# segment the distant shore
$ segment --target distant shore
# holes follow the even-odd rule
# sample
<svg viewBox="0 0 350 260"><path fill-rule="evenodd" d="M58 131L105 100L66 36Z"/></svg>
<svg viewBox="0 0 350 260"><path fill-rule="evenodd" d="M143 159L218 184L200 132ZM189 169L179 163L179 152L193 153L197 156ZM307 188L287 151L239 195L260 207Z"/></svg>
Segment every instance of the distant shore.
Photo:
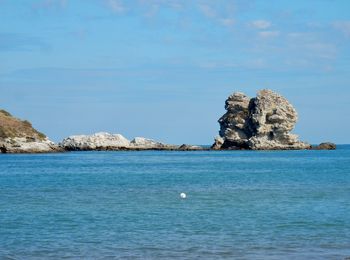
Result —
<svg viewBox="0 0 350 260"><path fill-rule="evenodd" d="M336 145L330 142L326 142L313 146L306 142L299 140L297 135L291 133L298 119L297 112L287 99L281 95L269 89L263 89L258 92L256 97L251 98L240 92L235 92L226 99L225 104L226 113L218 120L220 127L219 134L210 148L191 144L173 145L143 137L136 137L130 141L121 134L113 134L105 132L101 132L90 135L73 135L63 139L60 143L56 144L50 140L45 134L35 129L29 121L16 118L4 110L0 110L0 153L43 153L73 151L141 151L148 150L171 151L245 150L336 150Z"/></svg>

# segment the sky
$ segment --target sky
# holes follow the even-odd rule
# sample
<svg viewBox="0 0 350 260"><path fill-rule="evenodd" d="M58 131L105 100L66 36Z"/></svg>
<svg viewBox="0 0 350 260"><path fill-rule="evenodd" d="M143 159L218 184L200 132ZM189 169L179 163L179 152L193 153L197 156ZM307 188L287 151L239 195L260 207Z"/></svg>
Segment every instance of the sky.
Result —
<svg viewBox="0 0 350 260"><path fill-rule="evenodd" d="M218 118L225 113L224 100L235 91L243 92L253 98L259 89L268 88L276 91L286 97L298 111L299 119L294 132L303 140L313 143L328 141L339 143L350 143L348 131L350 127L350 1L346 0L250 0L31 0L0 0L0 107L10 112L17 117L31 121L34 127L48 135L51 140L58 141L70 135L103 132L120 133L130 139L136 136L142 136L174 144L211 144L219 129Z"/></svg>

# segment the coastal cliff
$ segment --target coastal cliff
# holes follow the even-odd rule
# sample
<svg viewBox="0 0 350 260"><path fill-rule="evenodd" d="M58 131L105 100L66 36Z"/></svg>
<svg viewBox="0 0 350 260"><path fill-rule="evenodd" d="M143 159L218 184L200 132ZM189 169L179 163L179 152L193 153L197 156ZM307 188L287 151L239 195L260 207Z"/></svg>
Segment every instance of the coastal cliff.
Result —
<svg viewBox="0 0 350 260"><path fill-rule="evenodd" d="M220 125L219 135L212 146L214 150L227 149L276 150L289 150L312 149L311 145L305 142L299 141L297 135L291 133L298 119L297 112L287 99L272 90L264 89L257 93L257 97L251 98L240 92L236 92L229 96L225 103L225 108L227 111L218 121Z"/></svg>
<svg viewBox="0 0 350 260"><path fill-rule="evenodd" d="M0 110L0 153L43 153L63 151L64 150L56 145L51 141L42 133L33 128L30 122L26 120L21 120L14 117L8 112L4 110Z"/></svg>

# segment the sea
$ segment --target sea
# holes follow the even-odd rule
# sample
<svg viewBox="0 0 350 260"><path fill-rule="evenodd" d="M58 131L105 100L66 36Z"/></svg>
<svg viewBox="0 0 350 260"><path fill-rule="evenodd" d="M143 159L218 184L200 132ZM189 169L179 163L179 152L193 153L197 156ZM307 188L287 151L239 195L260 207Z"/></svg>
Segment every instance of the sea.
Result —
<svg viewBox="0 0 350 260"><path fill-rule="evenodd" d="M0 259L350 259L350 145L339 145L336 151L128 151L106 152L77 152L50 154L0 154ZM181 198L180 193L186 193L186 198Z"/></svg>

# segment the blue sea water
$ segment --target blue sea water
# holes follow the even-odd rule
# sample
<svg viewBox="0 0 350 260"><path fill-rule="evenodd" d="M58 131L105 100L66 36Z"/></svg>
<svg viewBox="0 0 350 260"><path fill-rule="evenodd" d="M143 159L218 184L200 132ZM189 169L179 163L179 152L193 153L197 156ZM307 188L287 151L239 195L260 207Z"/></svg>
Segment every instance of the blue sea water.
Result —
<svg viewBox="0 0 350 260"><path fill-rule="evenodd" d="M148 151L132 152L77 152L57 154L25 155L0 155L0 259L136 259L166 259L170 258L191 259L342 259L350 257L350 146L343 145L335 151L219 151L183 152ZM180 192L187 193L187 199L180 199Z"/></svg>

